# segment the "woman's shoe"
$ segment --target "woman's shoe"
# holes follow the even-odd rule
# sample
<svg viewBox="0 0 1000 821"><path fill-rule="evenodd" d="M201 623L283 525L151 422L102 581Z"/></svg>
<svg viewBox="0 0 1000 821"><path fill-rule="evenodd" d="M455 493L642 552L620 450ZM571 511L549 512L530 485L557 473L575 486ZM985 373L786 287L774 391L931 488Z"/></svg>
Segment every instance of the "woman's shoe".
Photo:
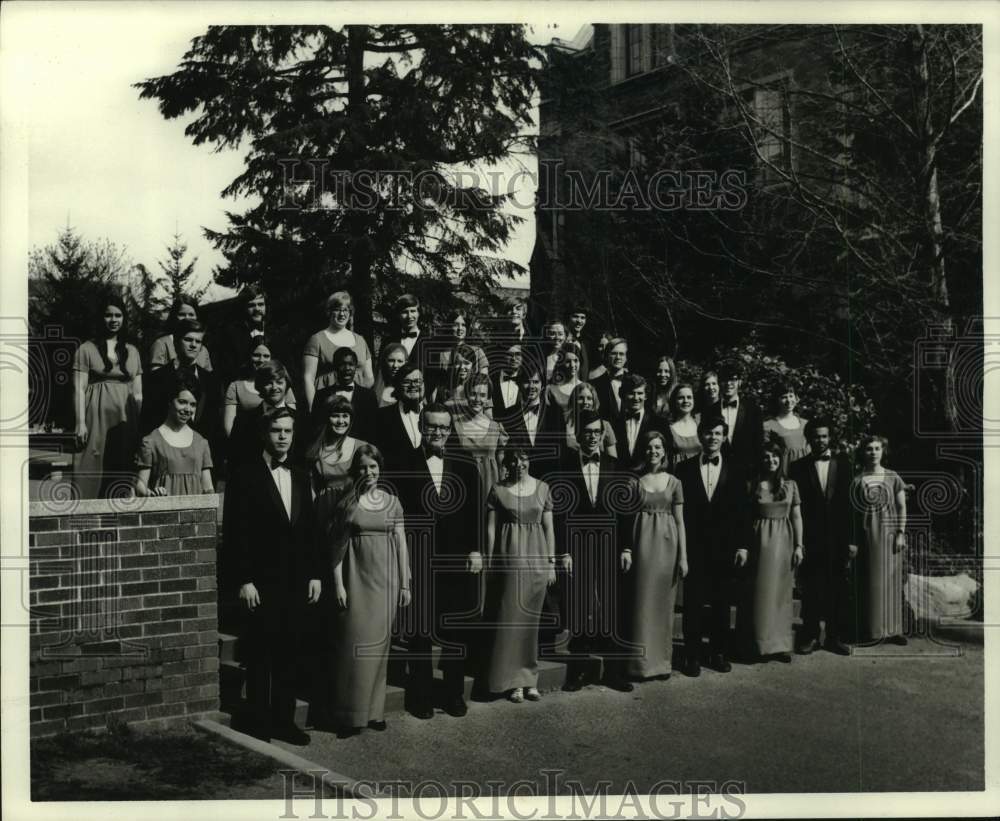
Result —
<svg viewBox="0 0 1000 821"><path fill-rule="evenodd" d="M540 701L541 697L540 693L536 687L527 687L524 693L524 696L526 700L534 702Z"/></svg>
<svg viewBox="0 0 1000 821"><path fill-rule="evenodd" d="M903 635L896 635L888 638L889 643L901 646L906 646L908 643L908 639Z"/></svg>
<svg viewBox="0 0 1000 821"><path fill-rule="evenodd" d="M524 699L524 693L522 688L515 688L510 692L507 699L513 703L523 703Z"/></svg>
<svg viewBox="0 0 1000 821"><path fill-rule="evenodd" d="M368 722L368 728L374 731L381 732L387 730L387 724L385 720L372 720Z"/></svg>
<svg viewBox="0 0 1000 821"><path fill-rule="evenodd" d="M785 652L781 653L774 654L773 658L777 661L788 664L792 662L792 657L790 653Z"/></svg>

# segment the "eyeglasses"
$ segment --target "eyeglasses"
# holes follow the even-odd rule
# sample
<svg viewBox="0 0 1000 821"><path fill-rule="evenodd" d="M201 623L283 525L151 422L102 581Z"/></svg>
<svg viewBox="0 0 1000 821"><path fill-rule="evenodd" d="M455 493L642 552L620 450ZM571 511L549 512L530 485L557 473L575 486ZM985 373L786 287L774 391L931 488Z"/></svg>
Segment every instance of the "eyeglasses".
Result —
<svg viewBox="0 0 1000 821"><path fill-rule="evenodd" d="M424 428L425 431L429 433L445 433L451 430L451 425L426 425Z"/></svg>
<svg viewBox="0 0 1000 821"><path fill-rule="evenodd" d="M420 387L423 383L422 379L413 380L412 378L408 380L403 380L400 384L404 387Z"/></svg>

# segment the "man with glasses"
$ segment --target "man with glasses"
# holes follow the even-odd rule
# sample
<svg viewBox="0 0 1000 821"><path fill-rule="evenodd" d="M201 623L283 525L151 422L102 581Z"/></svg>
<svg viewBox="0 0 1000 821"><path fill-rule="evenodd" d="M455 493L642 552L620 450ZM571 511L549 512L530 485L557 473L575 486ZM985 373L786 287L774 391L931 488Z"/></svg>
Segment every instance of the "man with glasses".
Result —
<svg viewBox="0 0 1000 821"><path fill-rule="evenodd" d="M628 343L624 338L618 337L610 340L605 348L605 359L606 373L591 381L599 400L601 417L614 424L622 410L622 400L621 389L623 380L627 373Z"/></svg>
<svg viewBox="0 0 1000 821"><path fill-rule="evenodd" d="M481 615L480 575L484 567L481 550L482 508L478 473L474 462L447 444L452 432L452 416L446 405L429 404L420 411L420 446L411 450L396 476L410 540L412 604L407 615L409 677L406 696L407 708L416 718L429 719L434 716L432 651L435 644L440 646L443 677L443 707L450 716L460 717L468 713L463 691L468 662L477 654L474 640Z"/></svg>
<svg viewBox="0 0 1000 821"><path fill-rule="evenodd" d="M409 453L420 446L422 439L420 428L420 412L424 405L425 388L422 371L415 364L407 363L402 366L395 376L393 382L396 404L383 407L376 412L375 429L377 444L383 454L389 469L397 468L408 460Z"/></svg>

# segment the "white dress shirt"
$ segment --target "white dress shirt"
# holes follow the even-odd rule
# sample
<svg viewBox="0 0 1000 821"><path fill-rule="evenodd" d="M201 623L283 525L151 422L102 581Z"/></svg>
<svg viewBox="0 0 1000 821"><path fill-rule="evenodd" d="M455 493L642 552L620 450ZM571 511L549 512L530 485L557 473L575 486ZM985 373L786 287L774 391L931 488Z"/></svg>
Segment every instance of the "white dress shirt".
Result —
<svg viewBox="0 0 1000 821"><path fill-rule="evenodd" d="M726 399L722 403L722 415L728 426L727 440L732 444L734 439L735 427L739 406L739 398L735 398L736 405L732 407L726 405Z"/></svg>
<svg viewBox="0 0 1000 821"><path fill-rule="evenodd" d="M705 488L708 499L712 499L717 486L722 466L722 460L720 455L718 465L716 465L702 461L700 463L700 471L703 484Z"/></svg>
<svg viewBox="0 0 1000 821"><path fill-rule="evenodd" d="M405 411L402 403L398 403L399 413L405 430L414 448L420 445L422 438L419 428L419 417L420 415L418 411Z"/></svg>
<svg viewBox="0 0 1000 821"><path fill-rule="evenodd" d="M634 453L638 434L644 417L644 411L640 411L638 419L630 418L626 419L625 427L628 446L628 454Z"/></svg>
<svg viewBox="0 0 1000 821"><path fill-rule="evenodd" d="M531 409L525 408L522 413L526 430L528 434L531 445L535 444L540 413L540 405L536 405Z"/></svg>
<svg viewBox="0 0 1000 821"><path fill-rule="evenodd" d="M519 394L519 389L516 380L501 377L499 384L504 405L509 408L516 404Z"/></svg>
<svg viewBox="0 0 1000 821"><path fill-rule="evenodd" d="M286 467L273 467L271 455L265 451L263 457L273 480L276 486L289 520L291 519L292 490L292 482L291 471ZM287 457L281 460L281 464L287 464Z"/></svg>
<svg viewBox="0 0 1000 821"><path fill-rule="evenodd" d="M409 358L415 345L419 338L419 329L417 332L417 336L409 337L401 335L400 343L402 344L406 351Z"/></svg>
<svg viewBox="0 0 1000 821"><path fill-rule="evenodd" d="M824 460L816 459L815 464L821 489L825 494L827 485L830 460Z"/></svg>
<svg viewBox="0 0 1000 821"><path fill-rule="evenodd" d="M613 376L610 380L610 387L618 410L621 410L621 403L620 392L623 376Z"/></svg>
<svg viewBox="0 0 1000 821"><path fill-rule="evenodd" d="M431 455L426 458L427 466L435 485L436 490L439 496L441 495L443 476L443 459L439 456Z"/></svg>
<svg viewBox="0 0 1000 821"><path fill-rule="evenodd" d="M594 504L597 498L597 492L599 481L599 463L591 463L582 464L583 455L581 452L581 468L585 483L591 503Z"/></svg>

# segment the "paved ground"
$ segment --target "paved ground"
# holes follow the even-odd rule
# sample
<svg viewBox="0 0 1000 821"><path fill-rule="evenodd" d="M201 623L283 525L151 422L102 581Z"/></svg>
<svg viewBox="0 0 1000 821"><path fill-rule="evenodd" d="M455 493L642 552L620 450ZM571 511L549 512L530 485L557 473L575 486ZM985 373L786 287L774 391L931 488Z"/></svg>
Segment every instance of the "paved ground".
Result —
<svg viewBox="0 0 1000 821"><path fill-rule="evenodd" d="M670 681L639 685L631 695L592 686L578 693L549 692L540 703L516 705L503 701L470 705L469 715L458 720L439 712L432 721L420 721L407 714L389 715L389 730L340 740L328 733L313 732L311 746L294 750L319 764L358 779L419 781L432 778L445 782L529 779L549 793L541 769L562 768L562 779L577 779L588 792L601 778L612 781L611 793L621 792L630 779L641 794L657 781L737 780L751 793L979 790L984 786L983 645L963 642L955 655L926 639L913 639L909 647L881 647L874 656L842 658L821 651L790 664L738 665L726 676L706 670L698 680L675 673Z"/></svg>

